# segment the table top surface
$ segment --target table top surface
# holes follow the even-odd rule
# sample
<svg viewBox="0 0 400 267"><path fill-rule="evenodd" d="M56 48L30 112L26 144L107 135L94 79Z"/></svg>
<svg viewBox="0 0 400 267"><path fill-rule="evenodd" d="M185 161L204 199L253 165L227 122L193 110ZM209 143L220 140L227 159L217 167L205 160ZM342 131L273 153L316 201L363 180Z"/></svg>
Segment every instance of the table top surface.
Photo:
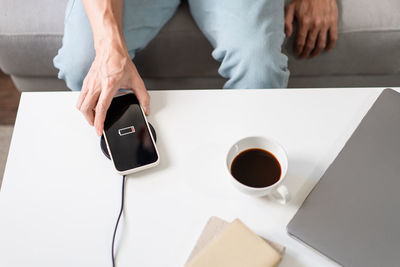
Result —
<svg viewBox="0 0 400 267"><path fill-rule="evenodd" d="M305 198L343 146L383 89L344 88L340 89L221 90L151 91L151 114L148 118L157 131L157 144L160 154L160 163L157 167L127 176L125 209L117 240L117 266L183 266L208 219L213 215L229 221L239 218L259 235L286 246L286 254L280 266L336 266L338 265L315 250L292 238L286 233L286 226ZM21 99L0 195L0 266L111 266L110 254L112 233L120 205L122 178L114 171L112 163L101 153L98 136L75 107L78 93L68 92L44 92L40 93L23 93ZM243 195L232 186L225 165L225 156L230 146L236 141L247 136L268 136L281 143L288 153L289 167L285 183L292 195L292 199L287 205L281 205L267 198L256 198Z"/></svg>

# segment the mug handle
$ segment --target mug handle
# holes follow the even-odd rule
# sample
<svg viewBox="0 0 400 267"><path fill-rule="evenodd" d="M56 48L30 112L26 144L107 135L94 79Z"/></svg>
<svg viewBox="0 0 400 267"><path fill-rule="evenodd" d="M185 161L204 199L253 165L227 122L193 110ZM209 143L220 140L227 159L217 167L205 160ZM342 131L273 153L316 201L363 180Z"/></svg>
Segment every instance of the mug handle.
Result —
<svg viewBox="0 0 400 267"><path fill-rule="evenodd" d="M276 188L274 188L271 195L273 199L277 201L281 204L285 204L290 201L291 197L291 196L286 186L284 185L280 185Z"/></svg>

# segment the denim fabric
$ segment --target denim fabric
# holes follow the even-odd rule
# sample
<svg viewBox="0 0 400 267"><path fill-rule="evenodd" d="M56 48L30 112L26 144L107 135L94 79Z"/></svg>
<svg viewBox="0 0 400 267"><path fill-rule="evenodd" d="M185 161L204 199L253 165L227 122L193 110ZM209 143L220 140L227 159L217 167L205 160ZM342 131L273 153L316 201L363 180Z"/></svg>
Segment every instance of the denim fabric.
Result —
<svg viewBox="0 0 400 267"><path fill-rule="evenodd" d="M213 58L221 63L219 70L220 75L228 79L223 88L282 88L287 86L289 74L287 67L287 58L281 51L281 47L284 40L284 0L189 0L190 10L197 24L214 48L212 54ZM68 87L72 90L80 90L84 79L95 57L91 27L83 6L81 0L70 0L66 10L63 44L54 60L55 67L59 69L58 77L65 80ZM136 52L144 48L157 34L163 26L174 14L180 4L180 0L124 0L123 24L124 34L130 56L134 58Z"/></svg>

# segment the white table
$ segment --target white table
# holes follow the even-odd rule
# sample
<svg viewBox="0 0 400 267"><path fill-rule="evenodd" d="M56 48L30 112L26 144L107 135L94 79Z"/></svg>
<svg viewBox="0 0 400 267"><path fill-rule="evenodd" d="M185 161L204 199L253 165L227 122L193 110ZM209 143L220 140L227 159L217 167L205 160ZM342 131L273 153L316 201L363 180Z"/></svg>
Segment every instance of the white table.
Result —
<svg viewBox="0 0 400 267"><path fill-rule="evenodd" d="M218 90L196 91L154 91L150 93L152 97L150 121L157 131L161 162L158 167L129 176L127 180L125 215L119 228L117 266L182 266L186 260L207 220L214 215L230 221L238 217L259 235L286 246L287 251L281 266L338 266L332 261L287 235L286 226L312 188L335 157L379 94L382 89L323 89L301 90ZM99 139L74 106L79 93L59 92L55 93L23 93L19 109L0 196L0 266L28 266L32 267L61 266L111 266L110 253L112 232L120 203L121 177L115 173L111 162L102 155L99 146ZM225 155L230 145L237 140L248 135L260 135L275 138L286 148L289 158L287 185L294 199L287 205L283 206L266 198L254 198L243 195L230 184L225 166Z"/></svg>

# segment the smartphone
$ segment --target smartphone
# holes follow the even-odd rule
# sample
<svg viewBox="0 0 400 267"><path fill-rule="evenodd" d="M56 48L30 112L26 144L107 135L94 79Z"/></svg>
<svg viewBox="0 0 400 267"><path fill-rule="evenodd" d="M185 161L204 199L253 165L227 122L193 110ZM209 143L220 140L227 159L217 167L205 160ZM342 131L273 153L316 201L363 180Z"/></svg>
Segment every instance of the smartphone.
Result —
<svg viewBox="0 0 400 267"><path fill-rule="evenodd" d="M114 97L108 110L104 124L104 129L103 133L110 156L115 168L120 175L125 175L146 169L155 166L159 163L159 154L153 137L146 118L137 98L133 93L126 94Z"/></svg>

